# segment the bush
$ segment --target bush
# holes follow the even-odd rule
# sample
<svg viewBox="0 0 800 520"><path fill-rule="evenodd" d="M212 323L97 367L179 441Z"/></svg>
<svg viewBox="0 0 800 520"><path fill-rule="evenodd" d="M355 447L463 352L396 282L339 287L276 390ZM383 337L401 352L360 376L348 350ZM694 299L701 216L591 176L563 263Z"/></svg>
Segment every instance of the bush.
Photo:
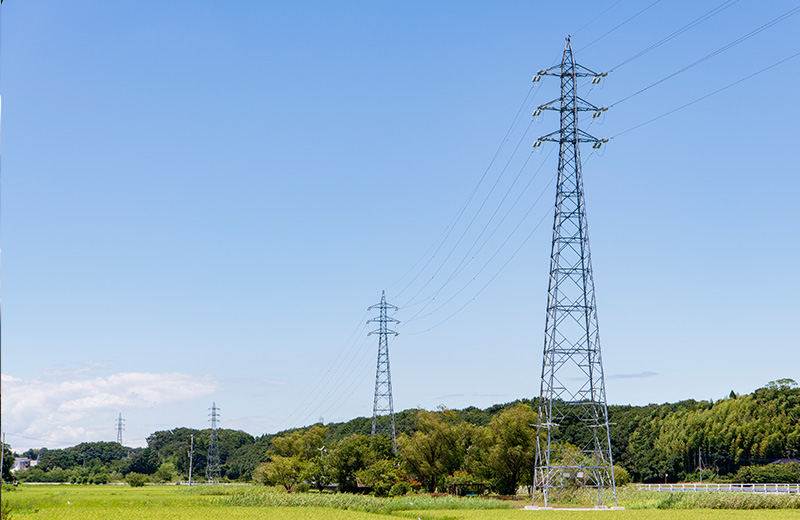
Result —
<svg viewBox="0 0 800 520"><path fill-rule="evenodd" d="M160 465L158 469L154 475L155 480L161 482L167 482L175 480L176 476L176 468L174 464L170 462L165 462Z"/></svg>
<svg viewBox="0 0 800 520"><path fill-rule="evenodd" d="M405 481L399 481L392 485L391 489L389 491L389 496L402 496L410 492L412 488L411 489L411 484Z"/></svg>
<svg viewBox="0 0 800 520"><path fill-rule="evenodd" d="M310 486L308 483L302 482L300 483L299 483L294 486L292 491L296 493L306 493L310 490Z"/></svg>
<svg viewBox="0 0 800 520"><path fill-rule="evenodd" d="M148 478L145 475L133 472L132 472L127 475L125 481L132 487L143 487Z"/></svg>
<svg viewBox="0 0 800 520"><path fill-rule="evenodd" d="M103 473L100 473L95 475L92 479L92 483L95 484L101 485L102 484L106 484L108 483L108 479L107 475Z"/></svg>
<svg viewBox="0 0 800 520"><path fill-rule="evenodd" d="M623 486L630 483L632 481L630 473L622 466L615 465L613 466L614 480L616 486Z"/></svg>
<svg viewBox="0 0 800 520"><path fill-rule="evenodd" d="M7 500L4 500L0 506L0 520L10 520L12 516L9 504Z"/></svg>
<svg viewBox="0 0 800 520"><path fill-rule="evenodd" d="M762 466L746 466L739 469L731 480L735 482L748 483L800 483L800 463L787 463L783 464L773 464Z"/></svg>

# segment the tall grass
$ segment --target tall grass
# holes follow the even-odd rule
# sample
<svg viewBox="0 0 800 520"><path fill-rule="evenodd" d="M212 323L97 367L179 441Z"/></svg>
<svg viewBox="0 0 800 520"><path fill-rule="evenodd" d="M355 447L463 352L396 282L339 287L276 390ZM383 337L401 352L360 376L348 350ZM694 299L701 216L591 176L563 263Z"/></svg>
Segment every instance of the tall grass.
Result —
<svg viewBox="0 0 800 520"><path fill-rule="evenodd" d="M629 509L728 509L745 510L768 509L800 509L800 496L796 495L757 494L734 492L670 492L640 491L630 486L619 490L618 495L619 504Z"/></svg>
<svg viewBox="0 0 800 520"><path fill-rule="evenodd" d="M463 498L448 496L408 495L403 497L381 498L372 496L348 494L290 493L280 492L273 489L257 489L240 490L230 495L212 499L209 503L213 505L225 506L266 507L323 507L383 514L389 514L397 511L440 510L470 510L511 509L519 506L506 502L476 498Z"/></svg>

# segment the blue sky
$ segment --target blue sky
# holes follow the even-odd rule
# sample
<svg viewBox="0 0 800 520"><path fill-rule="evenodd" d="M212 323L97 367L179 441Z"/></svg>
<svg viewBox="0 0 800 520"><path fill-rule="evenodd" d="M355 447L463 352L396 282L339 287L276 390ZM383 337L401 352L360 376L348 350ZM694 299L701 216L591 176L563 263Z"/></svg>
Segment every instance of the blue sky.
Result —
<svg viewBox="0 0 800 520"><path fill-rule="evenodd" d="M367 309L385 289L401 323L390 347L395 409L480 406L538 395L557 153L548 144L532 152L535 139L558 128L555 113L531 119L533 108L559 96L557 79L531 84L535 72L557 63L570 33L578 62L598 73L614 69L599 86L583 85L580 94L596 106L608 106L712 53L796 7L793 2L454 2L175 2L9 2L2 7L2 172L3 428L15 450L115 438L114 422L120 412L126 420L125 444L142 445L149 432L180 426L206 428L212 400L222 409L221 425L258 435L315 422L371 415L377 337L367 338ZM732 390L745 394L777 378L798 376L798 170L796 152L798 57L677 112L612 139L599 153L582 152L608 400L617 404L722 398ZM797 13L583 124L596 137L614 136L798 53ZM630 63L621 63L718 6L721 12Z"/></svg>

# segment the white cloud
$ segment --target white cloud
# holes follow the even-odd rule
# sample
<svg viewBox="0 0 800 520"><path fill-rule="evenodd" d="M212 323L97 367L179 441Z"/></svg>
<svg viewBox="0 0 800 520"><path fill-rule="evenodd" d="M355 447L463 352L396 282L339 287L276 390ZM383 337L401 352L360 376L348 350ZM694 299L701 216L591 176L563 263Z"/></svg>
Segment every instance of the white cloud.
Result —
<svg viewBox="0 0 800 520"><path fill-rule="evenodd" d="M66 444L97 440L99 435L107 437L108 425L92 427L96 419L123 410L152 408L171 403L185 401L210 394L219 388L220 384L209 376L201 377L180 373L119 373L104 377L64 379L60 380L46 379L25 380L5 374L2 375L2 413L4 430L22 439L37 440L30 445Z"/></svg>
<svg viewBox="0 0 800 520"><path fill-rule="evenodd" d="M606 377L609 379L634 379L655 377L660 375L659 373L651 371L642 371L644 372L635 373L613 374Z"/></svg>

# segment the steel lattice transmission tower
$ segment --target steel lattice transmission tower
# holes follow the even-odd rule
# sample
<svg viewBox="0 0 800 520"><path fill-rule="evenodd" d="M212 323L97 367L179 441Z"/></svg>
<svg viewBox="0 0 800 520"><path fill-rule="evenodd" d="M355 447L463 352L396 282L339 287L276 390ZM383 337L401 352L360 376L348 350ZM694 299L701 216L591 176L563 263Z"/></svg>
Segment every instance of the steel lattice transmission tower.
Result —
<svg viewBox="0 0 800 520"><path fill-rule="evenodd" d="M549 141L559 143L559 158L543 359L540 393L534 503L537 499L547 506L566 492L582 489L590 495L597 506L617 505L609 431L608 415L598 328L598 324L581 166L580 143L592 143L596 149L604 142L579 129L578 115L583 112L601 113L604 109L596 107L580 98L577 93L579 78L592 78L596 84L602 76L575 63L569 37L567 39L561 64L537 74L535 82L543 76L555 76L561 79L561 97L536 110L554 110L560 112L560 130L540 138L534 146ZM579 445L567 445L563 440L563 433L571 429L571 439Z"/></svg>
<svg viewBox="0 0 800 520"><path fill-rule="evenodd" d="M123 437L122 433L125 428L124 425L124 420L122 417L121 412L115 422L116 423L117 437L117 441L121 446L123 442Z"/></svg>
<svg viewBox="0 0 800 520"><path fill-rule="evenodd" d="M211 427L208 450L206 472L207 482L217 482L221 479L220 465L219 446L218 431L219 409L213 402L210 415Z"/></svg>
<svg viewBox="0 0 800 520"><path fill-rule="evenodd" d="M396 331L389 329L389 323L399 323L398 319L388 316L388 311L395 311L399 308L386 302L385 293L383 290L380 303L370 306L367 310L379 309L380 313L378 317L368 320L367 324L377 322L380 328L367 334L369 335L378 334L379 338L372 424L372 436L379 435L385 435L391 437L393 452L397 451L395 423L393 408L392 386L391 381L388 344L388 334L398 335Z"/></svg>

